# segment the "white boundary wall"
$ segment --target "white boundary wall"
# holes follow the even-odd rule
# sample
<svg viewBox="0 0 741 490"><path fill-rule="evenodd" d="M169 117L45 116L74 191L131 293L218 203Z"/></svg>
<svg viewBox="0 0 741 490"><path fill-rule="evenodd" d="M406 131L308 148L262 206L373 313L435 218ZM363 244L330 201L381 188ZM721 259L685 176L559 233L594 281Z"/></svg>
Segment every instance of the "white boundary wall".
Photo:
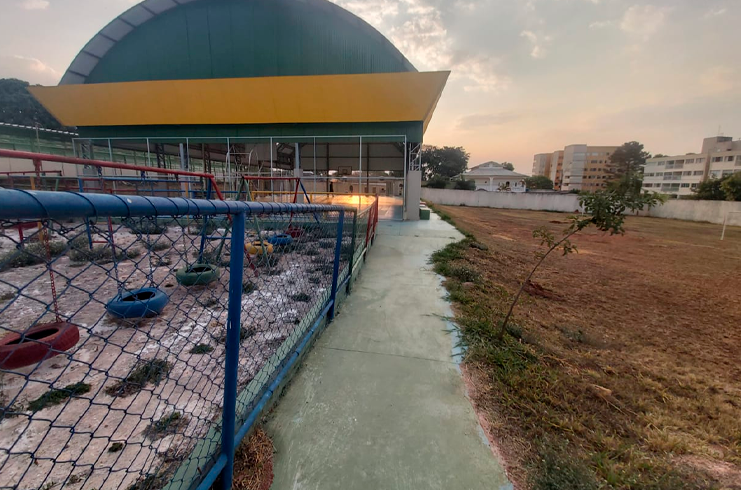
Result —
<svg viewBox="0 0 741 490"><path fill-rule="evenodd" d="M574 194L493 192L422 188L422 199L438 204L447 205L462 205L474 207L485 207L507 209L539 210L574 213L579 210L578 196ZM640 215L660 218L723 224L724 220L729 212L741 213L741 202L678 200L672 200ZM741 214L734 214L729 217L728 225L741 226Z"/></svg>
<svg viewBox="0 0 741 490"><path fill-rule="evenodd" d="M496 192L422 188L422 199L438 204L447 205L463 205L473 207L484 207L510 209L540 210L566 212L574 212L579 210L578 196L574 194L542 193L530 193Z"/></svg>

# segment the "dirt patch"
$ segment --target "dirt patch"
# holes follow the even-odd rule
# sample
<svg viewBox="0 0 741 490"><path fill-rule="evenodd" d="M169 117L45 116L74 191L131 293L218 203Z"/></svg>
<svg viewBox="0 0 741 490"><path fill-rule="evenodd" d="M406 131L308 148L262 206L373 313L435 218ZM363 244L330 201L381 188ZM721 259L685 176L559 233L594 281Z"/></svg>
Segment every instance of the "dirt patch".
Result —
<svg viewBox="0 0 741 490"><path fill-rule="evenodd" d="M273 459L274 447L271 440L262 428L258 427L247 441L242 443L238 449L235 457L233 487L236 490L269 490L274 478L273 467Z"/></svg>
<svg viewBox="0 0 741 490"><path fill-rule="evenodd" d="M724 242L720 241L721 226L647 218L627 218L625 235L612 237L590 229L574 237L575 245L589 249L589 254L549 257L516 307L512 333L503 344L496 341L496 329L521 281L537 260L538 242L531 236L534 229L544 225L559 235L569 215L554 218L554 213L440 206L460 228L490 248L486 251L465 246L439 254L448 272L468 268L480 275L473 288L464 288L460 280L450 275L447 284L468 349L465 367L475 388L470 391L474 404L488 420L486 426L491 438L500 442L511 478L521 488L568 488L663 489L737 488L730 483L741 469L741 364L741 296L741 228L729 229ZM712 464L733 476L729 481ZM497 239L504 232L512 241Z"/></svg>

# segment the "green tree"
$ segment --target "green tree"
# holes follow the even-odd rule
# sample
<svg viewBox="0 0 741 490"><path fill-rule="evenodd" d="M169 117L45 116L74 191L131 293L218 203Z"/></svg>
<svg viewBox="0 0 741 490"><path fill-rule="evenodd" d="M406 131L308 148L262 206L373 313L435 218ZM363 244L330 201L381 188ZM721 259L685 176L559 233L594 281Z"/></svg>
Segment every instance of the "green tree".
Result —
<svg viewBox="0 0 741 490"><path fill-rule="evenodd" d="M571 237L590 226L594 226L599 230L613 235L618 234L624 234L624 223L627 212L641 210L647 207L651 208L663 203L663 197L655 193L645 193L637 195L623 194L609 190L582 194L579 198L580 204L584 210L584 214L580 216L571 216L571 225L563 231L562 237L558 238L546 227L541 227L533 231L533 236L541 241L541 245L547 246L546 251L537 253L538 260L522 284L512 301L509 310L500 326L498 337L503 337L514 309L523 291L537 270L553 251L560 249L564 256L578 251L576 246L571 241Z"/></svg>
<svg viewBox="0 0 741 490"><path fill-rule="evenodd" d="M455 181L454 189L463 190L476 191L476 186L475 181L471 180L467 180L463 178L461 178Z"/></svg>
<svg viewBox="0 0 741 490"><path fill-rule="evenodd" d="M512 163L508 162L505 162L501 164L503 168L510 171L514 171L514 166Z"/></svg>
<svg viewBox="0 0 741 490"><path fill-rule="evenodd" d="M449 179L439 176L433 176L427 183L427 187L432 188L442 189L446 188L449 182Z"/></svg>
<svg viewBox="0 0 741 490"><path fill-rule="evenodd" d="M467 168L470 156L463 147L452 147L446 146L441 148L434 146L427 146L423 148L421 157L423 176L426 181L436 176L451 178L465 172Z"/></svg>
<svg viewBox="0 0 741 490"><path fill-rule="evenodd" d="M551 181L548 177L542 176L533 176L525 178L525 182L528 189L553 189L554 187L553 181Z"/></svg>
<svg viewBox="0 0 741 490"><path fill-rule="evenodd" d="M721 188L724 194L727 201L741 201L741 172L737 172L732 175L727 177L723 180L721 184Z"/></svg>
<svg viewBox="0 0 741 490"><path fill-rule="evenodd" d="M29 83L25 81L9 78L11 79L0 79L0 122L30 126L34 126L37 124L41 127L51 129L62 129L63 127L28 91Z"/></svg>
<svg viewBox="0 0 741 490"><path fill-rule="evenodd" d="M609 166L617 176L621 176L627 174L642 174L643 169L642 167L645 163L647 158L651 157L650 153L644 151L644 145L635 141L625 143L614 152L610 157L610 162Z"/></svg>
<svg viewBox="0 0 741 490"><path fill-rule="evenodd" d="M694 192L693 198L697 200L726 200L726 195L721 186L723 180L711 178L699 183Z"/></svg>

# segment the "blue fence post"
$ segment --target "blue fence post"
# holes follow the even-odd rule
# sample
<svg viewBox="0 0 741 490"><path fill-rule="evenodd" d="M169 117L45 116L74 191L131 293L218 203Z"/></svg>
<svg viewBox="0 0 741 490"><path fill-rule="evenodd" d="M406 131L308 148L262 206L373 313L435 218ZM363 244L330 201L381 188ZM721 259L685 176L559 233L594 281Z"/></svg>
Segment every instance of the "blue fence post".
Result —
<svg viewBox="0 0 741 490"><path fill-rule="evenodd" d="M333 273L331 295L331 306L328 315L330 321L334 319L336 307L336 298L339 274L339 270L341 257L341 252L343 237L343 231L345 211L340 209L337 231L337 236L335 252Z"/></svg>
<svg viewBox="0 0 741 490"><path fill-rule="evenodd" d="M222 490L228 490L232 488L235 446L236 416L236 401L237 395L241 318L241 308L243 271L244 263L244 246L246 210L233 216L230 268L228 319L226 342L225 376L221 452L226 458L226 464L222 473L221 486Z"/></svg>

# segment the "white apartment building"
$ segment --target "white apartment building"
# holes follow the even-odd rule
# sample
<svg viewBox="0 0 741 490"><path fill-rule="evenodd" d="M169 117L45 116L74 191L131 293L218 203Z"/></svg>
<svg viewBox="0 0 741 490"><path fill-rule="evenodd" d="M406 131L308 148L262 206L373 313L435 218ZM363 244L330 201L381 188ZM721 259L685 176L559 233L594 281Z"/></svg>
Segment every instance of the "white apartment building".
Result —
<svg viewBox="0 0 741 490"><path fill-rule="evenodd" d="M549 154L538 154L534 156L532 171L532 176L543 176L550 177L551 171L552 154L548 153Z"/></svg>
<svg viewBox="0 0 741 490"><path fill-rule="evenodd" d="M701 181L711 178L723 178L741 170L741 140L734 141L732 137L718 136L704 139L701 153L672 156L655 157L647 160L644 169L644 176L643 189L669 195L674 197L691 195Z"/></svg>

